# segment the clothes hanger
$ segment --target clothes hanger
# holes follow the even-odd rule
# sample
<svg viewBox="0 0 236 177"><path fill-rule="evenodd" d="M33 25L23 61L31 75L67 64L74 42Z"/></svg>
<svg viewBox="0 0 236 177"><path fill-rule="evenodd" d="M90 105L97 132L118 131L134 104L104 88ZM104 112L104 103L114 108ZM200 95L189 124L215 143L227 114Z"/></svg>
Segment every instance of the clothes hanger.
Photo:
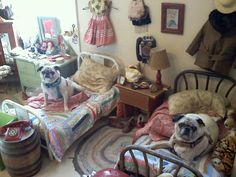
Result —
<svg viewBox="0 0 236 177"><path fill-rule="evenodd" d="M88 5L87 7L82 8L82 10L88 10L89 9ZM120 10L116 7L113 7L113 6L111 8L116 10Z"/></svg>

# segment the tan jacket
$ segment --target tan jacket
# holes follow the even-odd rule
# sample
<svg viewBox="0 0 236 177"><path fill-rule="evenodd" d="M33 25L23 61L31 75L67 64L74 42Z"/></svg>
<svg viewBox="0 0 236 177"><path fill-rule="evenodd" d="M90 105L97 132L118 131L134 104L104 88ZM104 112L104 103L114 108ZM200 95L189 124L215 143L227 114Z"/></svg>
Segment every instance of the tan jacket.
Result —
<svg viewBox="0 0 236 177"><path fill-rule="evenodd" d="M187 49L186 52L193 56L197 51L198 53L195 62L195 64L202 68L209 69L216 72L223 74L228 74L234 62L234 67L236 67L236 61L235 63L236 55L236 27L235 27L229 31L223 36L213 28L209 21L207 21Z"/></svg>

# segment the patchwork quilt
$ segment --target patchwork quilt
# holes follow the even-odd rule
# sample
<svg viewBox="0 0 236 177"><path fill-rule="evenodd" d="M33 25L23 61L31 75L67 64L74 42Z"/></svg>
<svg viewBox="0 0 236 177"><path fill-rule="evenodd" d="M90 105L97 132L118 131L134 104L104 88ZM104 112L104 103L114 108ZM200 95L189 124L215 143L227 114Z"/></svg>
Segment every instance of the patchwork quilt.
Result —
<svg viewBox="0 0 236 177"><path fill-rule="evenodd" d="M67 112L55 112L45 111L41 109L35 109L29 106L27 108L36 114L45 124L48 131L47 136L49 140L49 145L51 149L56 160L61 161L66 150L70 147L72 143L76 140L92 127L97 120L111 112L115 105L119 97L119 91L116 87L112 87L112 89L107 92L103 94L94 93L90 94L88 99L82 103L77 107L70 112L66 113ZM36 117L31 117L33 123L37 123Z"/></svg>

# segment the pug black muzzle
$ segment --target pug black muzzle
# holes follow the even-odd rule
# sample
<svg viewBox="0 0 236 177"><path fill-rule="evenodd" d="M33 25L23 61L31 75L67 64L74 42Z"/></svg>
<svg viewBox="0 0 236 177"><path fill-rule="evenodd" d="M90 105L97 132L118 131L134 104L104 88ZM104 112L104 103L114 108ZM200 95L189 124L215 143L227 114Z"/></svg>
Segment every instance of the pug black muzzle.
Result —
<svg viewBox="0 0 236 177"><path fill-rule="evenodd" d="M197 131L197 127L193 125L190 125L185 123L181 123L177 126L179 126L180 131L179 133L181 137L185 140L190 140L193 134Z"/></svg>

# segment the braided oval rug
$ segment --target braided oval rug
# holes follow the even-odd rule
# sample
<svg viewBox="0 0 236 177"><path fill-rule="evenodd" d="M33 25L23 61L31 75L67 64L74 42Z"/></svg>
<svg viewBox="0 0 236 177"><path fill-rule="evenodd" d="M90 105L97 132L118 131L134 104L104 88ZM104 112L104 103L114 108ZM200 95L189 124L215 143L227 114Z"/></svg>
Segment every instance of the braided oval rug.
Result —
<svg viewBox="0 0 236 177"><path fill-rule="evenodd" d="M126 146L131 144L132 140L132 136L134 135L134 130L129 133L123 133L121 129L110 127L106 125L102 125L88 135L79 140L73 161L74 166L76 171L81 175L86 174L84 175L89 175L94 171L98 171L102 169L114 167L118 159L120 153Z"/></svg>

